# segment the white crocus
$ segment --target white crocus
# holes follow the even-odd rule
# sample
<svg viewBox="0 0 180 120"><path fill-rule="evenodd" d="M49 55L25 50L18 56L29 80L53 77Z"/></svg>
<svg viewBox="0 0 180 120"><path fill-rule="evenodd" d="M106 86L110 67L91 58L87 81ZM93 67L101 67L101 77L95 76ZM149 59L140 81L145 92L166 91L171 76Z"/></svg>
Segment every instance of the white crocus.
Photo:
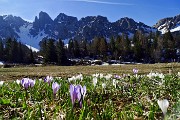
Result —
<svg viewBox="0 0 180 120"><path fill-rule="evenodd" d="M163 99L165 100L158 100L157 102L164 115L166 115L167 111L168 106L169 108L169 103L167 99Z"/></svg>
<svg viewBox="0 0 180 120"><path fill-rule="evenodd" d="M20 84L21 81L17 79L16 82L18 84Z"/></svg>
<svg viewBox="0 0 180 120"><path fill-rule="evenodd" d="M93 78L93 82L94 88L96 86L97 82L97 77L95 77Z"/></svg>
<svg viewBox="0 0 180 120"><path fill-rule="evenodd" d="M111 79L112 75L110 74L107 75L103 77L107 80Z"/></svg>
<svg viewBox="0 0 180 120"><path fill-rule="evenodd" d="M164 74L162 73L158 75L160 77L158 78L164 79Z"/></svg>
<svg viewBox="0 0 180 120"><path fill-rule="evenodd" d="M116 85L117 83L116 79L113 79L113 85L116 89Z"/></svg>
<svg viewBox="0 0 180 120"><path fill-rule="evenodd" d="M177 75L180 77L180 73L179 71Z"/></svg>
<svg viewBox="0 0 180 120"><path fill-rule="evenodd" d="M106 85L105 83L102 83L102 87L103 89L107 86Z"/></svg>
<svg viewBox="0 0 180 120"><path fill-rule="evenodd" d="M1 87L4 83L4 81L0 81L0 85Z"/></svg>
<svg viewBox="0 0 180 120"><path fill-rule="evenodd" d="M99 75L100 79L104 78L104 76L101 72Z"/></svg>

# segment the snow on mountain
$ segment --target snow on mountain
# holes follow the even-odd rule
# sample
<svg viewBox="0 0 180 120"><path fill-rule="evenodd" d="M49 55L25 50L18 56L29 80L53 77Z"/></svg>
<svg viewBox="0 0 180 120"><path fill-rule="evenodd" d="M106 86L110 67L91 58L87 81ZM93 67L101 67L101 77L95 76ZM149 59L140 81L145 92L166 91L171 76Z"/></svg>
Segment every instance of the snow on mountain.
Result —
<svg viewBox="0 0 180 120"><path fill-rule="evenodd" d="M34 52L39 52L39 49L33 47L29 45L25 44L26 46Z"/></svg>
<svg viewBox="0 0 180 120"><path fill-rule="evenodd" d="M19 28L19 32L16 31L16 33L17 33L19 37L18 40L25 44L27 44L36 48L39 48L39 45L38 45L41 40L45 37L49 35L45 34L44 30L40 31L38 35L34 36L30 34L30 29L32 28L32 24L26 24L28 25L24 25Z"/></svg>
<svg viewBox="0 0 180 120"><path fill-rule="evenodd" d="M122 33L127 35L132 38L134 34L137 30L140 30L143 34L147 35L152 32L156 32L158 30L162 32L163 34L167 32L169 30L172 32L180 31L180 15L178 15L174 17L170 17L162 19L156 23L157 24L152 27L144 24L144 23L135 21L131 18L125 17L118 20L114 22L110 22L107 18L99 15L97 16L89 16L82 18L78 20L77 17L70 16L63 14L65 13L61 13L53 20L47 13L43 12L39 12L39 16L36 16L34 21L32 22L28 22L19 17L14 16L12 15L8 15L0 16L0 37L2 38L13 37L25 44L32 46L36 48L39 48L39 42L44 38L62 39L64 42L64 44L68 44L69 39L73 38L77 40L80 40L85 39L89 41L94 39L95 36L99 37L110 38L113 36L117 37L116 36L120 33Z"/></svg>
<svg viewBox="0 0 180 120"><path fill-rule="evenodd" d="M156 28L160 31L161 31L162 34L164 34L169 31L172 32L180 31L180 15L177 15L177 16L165 18L158 21L154 26Z"/></svg>
<svg viewBox="0 0 180 120"><path fill-rule="evenodd" d="M180 31L180 26L177 26L177 27L170 30L170 32L173 32Z"/></svg>

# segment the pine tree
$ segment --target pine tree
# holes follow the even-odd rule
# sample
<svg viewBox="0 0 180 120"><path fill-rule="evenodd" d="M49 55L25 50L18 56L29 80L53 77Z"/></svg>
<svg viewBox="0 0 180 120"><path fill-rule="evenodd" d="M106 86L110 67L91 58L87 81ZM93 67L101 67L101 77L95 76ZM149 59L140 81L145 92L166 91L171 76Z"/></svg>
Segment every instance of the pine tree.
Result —
<svg viewBox="0 0 180 120"><path fill-rule="evenodd" d="M119 59L120 60L121 59L123 50L122 45L122 41L121 36L118 35L115 42L115 59L118 60Z"/></svg>
<svg viewBox="0 0 180 120"><path fill-rule="evenodd" d="M5 57L5 61L10 62L12 62L12 52L11 54L12 48L12 39L11 38L7 38L6 40L5 47L5 53L6 53L4 57Z"/></svg>
<svg viewBox="0 0 180 120"><path fill-rule="evenodd" d="M4 46L1 38L0 41L0 61L3 61L4 59Z"/></svg>
<svg viewBox="0 0 180 120"><path fill-rule="evenodd" d="M68 51L70 58L73 58L74 56L74 43L73 39L70 39L68 45Z"/></svg>
<svg viewBox="0 0 180 120"><path fill-rule="evenodd" d="M95 59L96 56L100 56L100 49L99 51L100 39L97 37L95 37L93 41L91 46L92 50L91 50Z"/></svg>
<svg viewBox="0 0 180 120"><path fill-rule="evenodd" d="M106 39L102 37L101 39L100 37L100 43L99 47L100 55L101 55L103 60L106 60L107 52L108 49Z"/></svg>
<svg viewBox="0 0 180 120"><path fill-rule="evenodd" d="M88 55L87 44L87 40L85 39L86 40L82 40L80 46L79 44L80 48L81 57L83 57L83 58Z"/></svg>
<svg viewBox="0 0 180 120"><path fill-rule="evenodd" d="M20 41L18 44L18 54L17 59L19 63L23 63L24 61L24 55L22 47L22 43Z"/></svg>
<svg viewBox="0 0 180 120"><path fill-rule="evenodd" d="M74 55L77 59L78 58L80 57L80 53L79 44L77 40L74 40L74 49L73 53L74 51Z"/></svg>
<svg viewBox="0 0 180 120"><path fill-rule="evenodd" d="M45 39L41 40L41 42L39 43L40 49L40 54L45 58L43 59L45 64L46 63L48 62L47 55L47 39Z"/></svg>
<svg viewBox="0 0 180 120"><path fill-rule="evenodd" d="M15 39L12 41L12 45L10 46L12 46L11 50L12 60L11 61L15 63L16 63L20 62L18 60L18 56L17 58L18 54L18 43Z"/></svg>
<svg viewBox="0 0 180 120"><path fill-rule="evenodd" d="M110 51L112 55L112 58L115 58L115 51L116 47L115 46L115 42L114 37L111 37L111 38L109 46Z"/></svg>
<svg viewBox="0 0 180 120"><path fill-rule="evenodd" d="M171 61L174 59L175 59L176 55L175 46L175 42L174 38L169 30L168 32L163 35L163 41L164 41L163 45L164 57L166 62Z"/></svg>
<svg viewBox="0 0 180 120"><path fill-rule="evenodd" d="M29 56L29 63L34 63L35 62L34 57L34 55L32 49L30 47L29 53L30 51Z"/></svg>
<svg viewBox="0 0 180 120"><path fill-rule="evenodd" d="M64 44L61 39L59 39L56 44L57 55L57 59L58 65L67 65L67 58L65 53Z"/></svg>
<svg viewBox="0 0 180 120"><path fill-rule="evenodd" d="M46 57L47 62L50 63L57 63L57 57L55 43L54 45L55 40L51 39L50 38L47 42L47 46L46 51L47 52L45 57Z"/></svg>

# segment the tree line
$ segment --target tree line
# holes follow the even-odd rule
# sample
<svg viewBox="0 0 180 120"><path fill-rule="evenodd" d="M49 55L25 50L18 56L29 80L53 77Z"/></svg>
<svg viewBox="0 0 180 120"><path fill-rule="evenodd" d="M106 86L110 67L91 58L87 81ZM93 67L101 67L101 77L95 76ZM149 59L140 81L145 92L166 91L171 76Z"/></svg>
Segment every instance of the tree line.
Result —
<svg viewBox="0 0 180 120"><path fill-rule="evenodd" d="M44 63L56 63L59 65L63 65L67 63L68 63L68 59L72 59L77 58L82 59L86 58L93 59L99 59L103 61L115 60L119 60L121 62L141 62L145 63L166 62L179 61L179 57L180 53L178 55L178 49L180 49L180 39L179 34L173 36L171 32L169 31L165 34L161 35L159 32L153 33L153 32L148 35L147 34L143 34L141 31L137 31L132 38L129 38L126 34L122 34L115 37L110 37L112 38L108 39L104 37L96 37L91 41L85 40L87 39L80 40L74 39L70 39L68 45L64 46L63 40L60 39L57 41L53 39L43 39L40 43L40 54L45 57L44 58Z"/></svg>
<svg viewBox="0 0 180 120"><path fill-rule="evenodd" d="M164 34L160 34L159 32L147 34L143 34L142 32L137 30L132 38L125 34L121 34L116 36L112 36L111 38L107 38L100 36L95 36L93 40L90 41L85 39L80 40L73 38L69 39L68 45L64 45L64 41L60 39L56 40L51 38L45 38L41 40L39 44L40 48L40 52L36 53L34 52L25 45L13 38L8 38L4 40L0 39L0 60L9 63L23 63L27 64L34 63L40 63L36 60L39 56L43 56L43 63L47 64L66 65L70 65L71 63L69 59L76 59L74 58L83 59L96 59L101 60L106 62L112 60L117 60L121 62L139 62L146 63L165 62L180 61L180 33L173 34L169 31Z"/></svg>
<svg viewBox="0 0 180 120"><path fill-rule="evenodd" d="M2 40L1 38L0 41L0 61L2 61L6 63L23 63L28 64L33 63L35 62L34 55L33 51L30 49L25 45L13 38L9 38Z"/></svg>

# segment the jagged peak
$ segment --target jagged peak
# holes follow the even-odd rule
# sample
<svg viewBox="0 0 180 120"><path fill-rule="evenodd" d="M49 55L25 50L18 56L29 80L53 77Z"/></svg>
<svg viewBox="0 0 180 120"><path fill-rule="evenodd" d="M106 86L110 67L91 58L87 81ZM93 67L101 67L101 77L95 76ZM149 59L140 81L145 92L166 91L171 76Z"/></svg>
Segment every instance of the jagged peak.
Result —
<svg viewBox="0 0 180 120"><path fill-rule="evenodd" d="M75 17L66 15L67 14L61 13L53 20L57 22L57 21L60 22L67 21L65 20L74 19L72 20L77 21L79 20Z"/></svg>

